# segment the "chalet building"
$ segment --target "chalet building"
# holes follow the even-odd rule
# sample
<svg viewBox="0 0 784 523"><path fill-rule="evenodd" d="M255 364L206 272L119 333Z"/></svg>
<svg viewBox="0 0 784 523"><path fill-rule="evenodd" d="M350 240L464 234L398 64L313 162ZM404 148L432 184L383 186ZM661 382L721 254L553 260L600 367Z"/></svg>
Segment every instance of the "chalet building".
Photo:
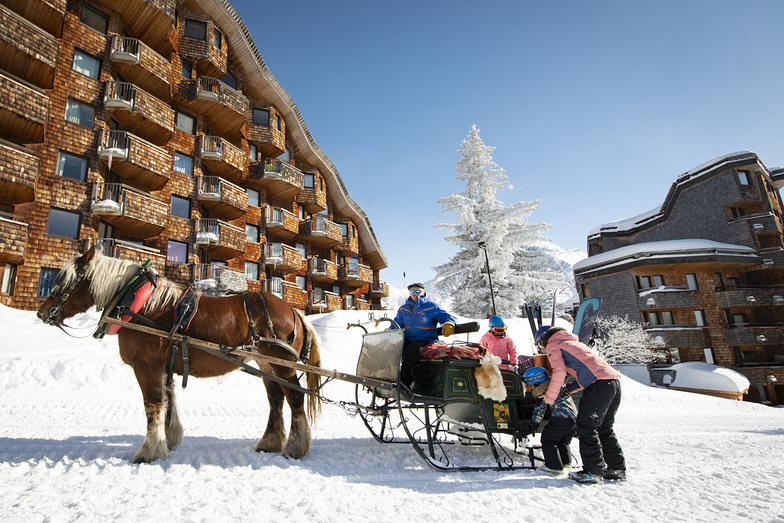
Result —
<svg viewBox="0 0 784 523"><path fill-rule="evenodd" d="M34 310L53 287L54 278L64 261L94 245L102 245L104 254L143 262L149 258L160 275L183 284L195 284L216 291L269 290L305 312L377 308L390 291L378 274L388 264L366 214L351 198L335 166L314 141L295 103L267 68L247 28L234 9L225 0L0 0L0 303L20 309Z"/></svg>
<svg viewBox="0 0 784 523"><path fill-rule="evenodd" d="M784 258L782 200L778 191L784 184L784 169L769 170L753 152L739 152L714 159L678 177L661 206L630 219L604 224L589 233L587 244L589 257L574 266L575 281L581 300L593 296L603 300L598 314L625 316L642 323L646 331L664 342L664 348L659 350L658 362L704 361L735 369L747 376L752 383L747 400L784 403Z"/></svg>

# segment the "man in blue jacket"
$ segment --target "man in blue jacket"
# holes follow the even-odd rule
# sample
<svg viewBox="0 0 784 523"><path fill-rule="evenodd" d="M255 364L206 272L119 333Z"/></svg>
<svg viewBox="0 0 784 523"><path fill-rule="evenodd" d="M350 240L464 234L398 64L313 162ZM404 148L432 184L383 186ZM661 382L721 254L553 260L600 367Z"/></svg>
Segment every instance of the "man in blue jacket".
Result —
<svg viewBox="0 0 784 523"><path fill-rule="evenodd" d="M404 331L405 339L401 371L401 383L410 388L414 378L415 369L419 359L419 348L438 340L437 328L439 323L443 324L442 329L442 335L446 337L453 335L457 320L435 303L426 298L426 294L422 283L413 283L408 286L409 297L399 309L394 320Z"/></svg>

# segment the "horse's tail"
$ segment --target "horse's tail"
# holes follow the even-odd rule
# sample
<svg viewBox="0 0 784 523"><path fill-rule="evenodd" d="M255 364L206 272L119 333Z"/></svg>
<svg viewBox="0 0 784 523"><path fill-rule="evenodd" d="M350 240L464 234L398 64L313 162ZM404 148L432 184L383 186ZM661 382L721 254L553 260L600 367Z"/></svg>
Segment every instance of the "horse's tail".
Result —
<svg viewBox="0 0 784 523"><path fill-rule="evenodd" d="M300 314L304 328L305 339L303 344L302 351L308 354L307 364L316 367L320 367L321 363L321 359L318 340L315 330L312 325L300 311L296 311ZM321 398L318 394L321 383L321 375L309 372L307 374L307 388L314 393L308 395L307 406L307 412L310 422L313 423L315 419L321 412Z"/></svg>

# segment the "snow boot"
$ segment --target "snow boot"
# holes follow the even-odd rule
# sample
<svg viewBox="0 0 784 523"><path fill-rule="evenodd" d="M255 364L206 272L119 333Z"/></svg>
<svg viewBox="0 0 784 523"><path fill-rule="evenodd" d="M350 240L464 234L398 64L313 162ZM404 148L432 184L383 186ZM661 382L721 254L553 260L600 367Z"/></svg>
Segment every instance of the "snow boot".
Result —
<svg viewBox="0 0 784 523"><path fill-rule="evenodd" d="M607 468L603 472L603 478L608 481L626 481L626 470L618 470Z"/></svg>
<svg viewBox="0 0 784 523"><path fill-rule="evenodd" d="M577 472L571 472L568 477L573 480L579 483L584 484L596 484L603 483L604 479L601 475L597 475L589 473L585 471L579 471Z"/></svg>

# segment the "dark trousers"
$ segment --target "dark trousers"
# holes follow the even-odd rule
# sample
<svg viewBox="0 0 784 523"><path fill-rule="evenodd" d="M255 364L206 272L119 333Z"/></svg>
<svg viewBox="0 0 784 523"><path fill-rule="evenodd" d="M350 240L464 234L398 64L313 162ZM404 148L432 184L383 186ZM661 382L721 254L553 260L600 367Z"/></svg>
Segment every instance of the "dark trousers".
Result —
<svg viewBox="0 0 784 523"><path fill-rule="evenodd" d="M400 382L409 387L411 386L414 380L416 366L419 360L419 350L421 346L429 345L432 341L420 340L407 341L404 344L400 377Z"/></svg>
<svg viewBox="0 0 784 523"><path fill-rule="evenodd" d="M596 475L601 475L605 467L617 470L625 470L626 466L622 450L613 429L615 416L621 400L620 382L616 380L599 380L584 389L577 416L577 433L580 443L580 451L584 471Z"/></svg>
<svg viewBox="0 0 784 523"><path fill-rule="evenodd" d="M543 430L541 434L541 443L545 464L549 469L558 470L571 463L571 454L569 446L576 431L576 424L575 419L552 416Z"/></svg>

